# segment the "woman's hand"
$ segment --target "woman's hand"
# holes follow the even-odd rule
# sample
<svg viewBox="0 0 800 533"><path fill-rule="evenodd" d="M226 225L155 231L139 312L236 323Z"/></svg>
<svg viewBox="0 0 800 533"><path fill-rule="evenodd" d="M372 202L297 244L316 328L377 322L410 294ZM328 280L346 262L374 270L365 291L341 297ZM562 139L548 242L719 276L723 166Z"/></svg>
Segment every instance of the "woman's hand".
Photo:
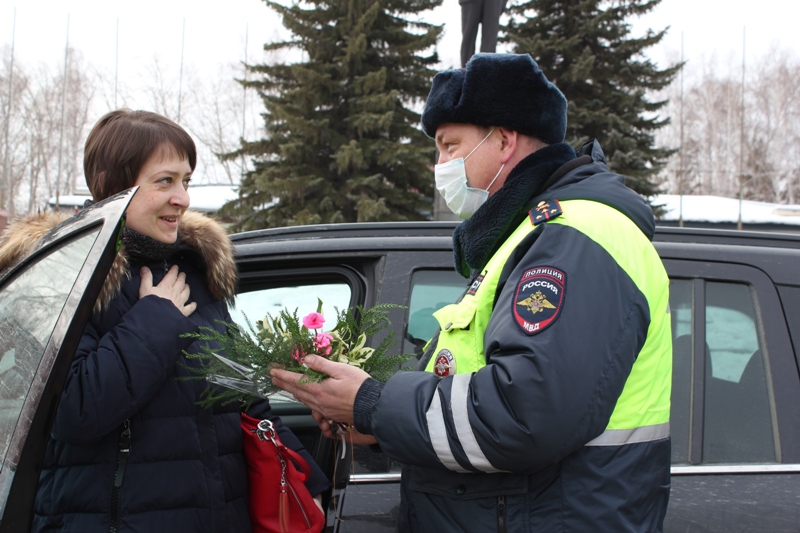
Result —
<svg viewBox="0 0 800 533"><path fill-rule="evenodd" d="M185 273L180 273L177 265L173 265L158 285L153 286L153 279L151 271L146 267L141 267L141 281L139 293L140 300L149 295L153 295L170 300L183 315L187 317L191 315L196 309L196 302L186 304L190 294L190 289L185 280Z"/></svg>
<svg viewBox="0 0 800 533"><path fill-rule="evenodd" d="M341 434L346 442L358 445L368 445L378 443L374 436L360 433L352 426ZM320 413L312 411L312 416L317 423L324 436L333 439L339 439L338 426L335 426Z"/></svg>

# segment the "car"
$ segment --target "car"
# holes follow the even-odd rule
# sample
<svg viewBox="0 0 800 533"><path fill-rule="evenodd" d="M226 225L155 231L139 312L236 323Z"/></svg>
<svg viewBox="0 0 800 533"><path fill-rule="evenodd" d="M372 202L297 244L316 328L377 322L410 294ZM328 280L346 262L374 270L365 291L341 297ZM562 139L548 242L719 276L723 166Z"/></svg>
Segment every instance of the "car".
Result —
<svg viewBox="0 0 800 533"><path fill-rule="evenodd" d="M672 445L672 490L664 528L665 532L799 531L800 521L800 363L795 346L800 346L800 245L799 235L658 227L654 242L670 277L674 361L671 423ZM27 531L46 437L76 344L116 251L123 214L132 190L83 210L51 234L39 248L0 277L0 472L0 531ZM306 226L263 230L232 235L240 274L236 303L231 312L236 322L252 321L285 308L297 308L299 315L316 309L318 297L323 301L325 315L352 305L400 304L404 308L390 309L391 329L399 340L393 351L418 355L438 326L430 313L458 299L469 282L454 272L451 236L455 222L389 222ZM307 408L282 395L272 397L273 408L292 429L333 481L326 532L395 532L399 501L400 465L371 446L346 446L321 436ZM388 331L370 340L375 346Z"/></svg>

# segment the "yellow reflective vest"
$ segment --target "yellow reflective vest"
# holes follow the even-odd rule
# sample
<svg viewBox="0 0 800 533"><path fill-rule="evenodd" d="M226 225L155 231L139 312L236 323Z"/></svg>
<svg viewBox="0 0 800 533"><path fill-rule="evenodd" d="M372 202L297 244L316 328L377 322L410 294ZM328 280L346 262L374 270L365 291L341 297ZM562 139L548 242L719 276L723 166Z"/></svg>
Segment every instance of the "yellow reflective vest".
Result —
<svg viewBox="0 0 800 533"><path fill-rule="evenodd" d="M650 321L645 342L634 364L605 431L586 445L618 445L662 439L669 435L669 420L672 362L671 332L668 295L668 278L658 254L648 239L632 221L619 211L602 203L588 200L551 201L540 203L501 246L489 261L460 302L443 307L433 314L441 328L426 369L441 376L475 372L487 364L484 349L484 333L491 318L500 274L513 251L540 223L559 224L572 227L601 246L628 275L647 300L650 313ZM558 284L558 271L554 271L548 299L518 301L516 306L524 306L536 313L540 305L543 316L548 305L558 311L559 302L548 300L563 298L564 287ZM531 321L526 328L546 328L549 323ZM556 313L548 317L553 321L559 319Z"/></svg>

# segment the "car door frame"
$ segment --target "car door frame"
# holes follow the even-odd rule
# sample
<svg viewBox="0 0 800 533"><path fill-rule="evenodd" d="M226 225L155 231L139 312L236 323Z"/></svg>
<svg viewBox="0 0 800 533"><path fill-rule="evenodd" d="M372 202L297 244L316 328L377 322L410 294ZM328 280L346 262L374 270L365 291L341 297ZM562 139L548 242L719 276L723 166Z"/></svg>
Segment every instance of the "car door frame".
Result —
<svg viewBox="0 0 800 533"><path fill-rule="evenodd" d="M671 466L672 490L664 531L683 531L688 527L706 527L710 530L742 530L760 523L774 524L776 520L785 520L786 527L796 527L799 514L796 510L796 491L800 486L800 423L792 415L800 401L800 383L792 345L777 289L768 274L760 269L749 265L707 260L699 261L663 258L670 279L691 279L694 285L693 331L698 332L693 339L693 354L705 354L705 306L704 291L700 290L706 282L744 283L752 288L764 354L768 362L768 383L774 428L777 462L768 464L744 463L704 465L702 461L704 414L704 378L706 369L704 356L695 356L692 363L695 376L692 392L689 462L695 464ZM743 503L755 491L768 491L773 495L769 508L749 509L744 505L735 505L732 513L729 500L738 494ZM722 490L726 495L726 504L706 495ZM763 316L766 311L781 310L780 316ZM775 513L783 513L784 518L778 519Z"/></svg>
<svg viewBox="0 0 800 533"><path fill-rule="evenodd" d="M124 219L125 210L139 187L134 187L81 211L57 227L46 236L32 253L8 270L0 281L0 289L55 248L100 226L98 233L70 291L49 338L27 394L0 471L0 533L26 531L30 528L34 500L44 453L60 396L76 349L118 250Z"/></svg>

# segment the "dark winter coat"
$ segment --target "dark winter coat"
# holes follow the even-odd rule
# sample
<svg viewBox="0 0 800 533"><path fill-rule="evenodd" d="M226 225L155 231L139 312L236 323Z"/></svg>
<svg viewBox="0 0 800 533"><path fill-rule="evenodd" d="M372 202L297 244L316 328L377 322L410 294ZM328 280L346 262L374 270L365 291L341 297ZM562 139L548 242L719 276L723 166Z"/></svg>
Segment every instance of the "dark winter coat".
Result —
<svg viewBox="0 0 800 533"><path fill-rule="evenodd" d="M114 264L75 355L57 411L37 490L33 531L67 531L83 533L115 530L121 532L249 532L246 469L243 456L238 404L201 409L197 403L206 385L205 380L188 380L187 360L182 352L200 352L197 342L180 336L197 330L199 326L222 328L215 320L231 321L225 300L233 297L236 273L229 239L219 225L198 213L186 212L180 223L181 246L167 261L145 262L127 256L124 246ZM192 291L190 299L198 304L194 313L185 318L171 301L152 295L139 299L140 271L143 264L152 270L154 286L160 282L170 265L178 265ZM272 415L268 401L257 401L248 412L252 416L274 420L283 443L304 455L314 470L306 486L315 495L329 488L329 483L293 434ZM59 222L60 218L36 216L28 226L19 223L12 230L42 235L41 229ZM124 428L130 429L130 452L123 470L119 463ZM111 529L115 515L117 529Z"/></svg>

